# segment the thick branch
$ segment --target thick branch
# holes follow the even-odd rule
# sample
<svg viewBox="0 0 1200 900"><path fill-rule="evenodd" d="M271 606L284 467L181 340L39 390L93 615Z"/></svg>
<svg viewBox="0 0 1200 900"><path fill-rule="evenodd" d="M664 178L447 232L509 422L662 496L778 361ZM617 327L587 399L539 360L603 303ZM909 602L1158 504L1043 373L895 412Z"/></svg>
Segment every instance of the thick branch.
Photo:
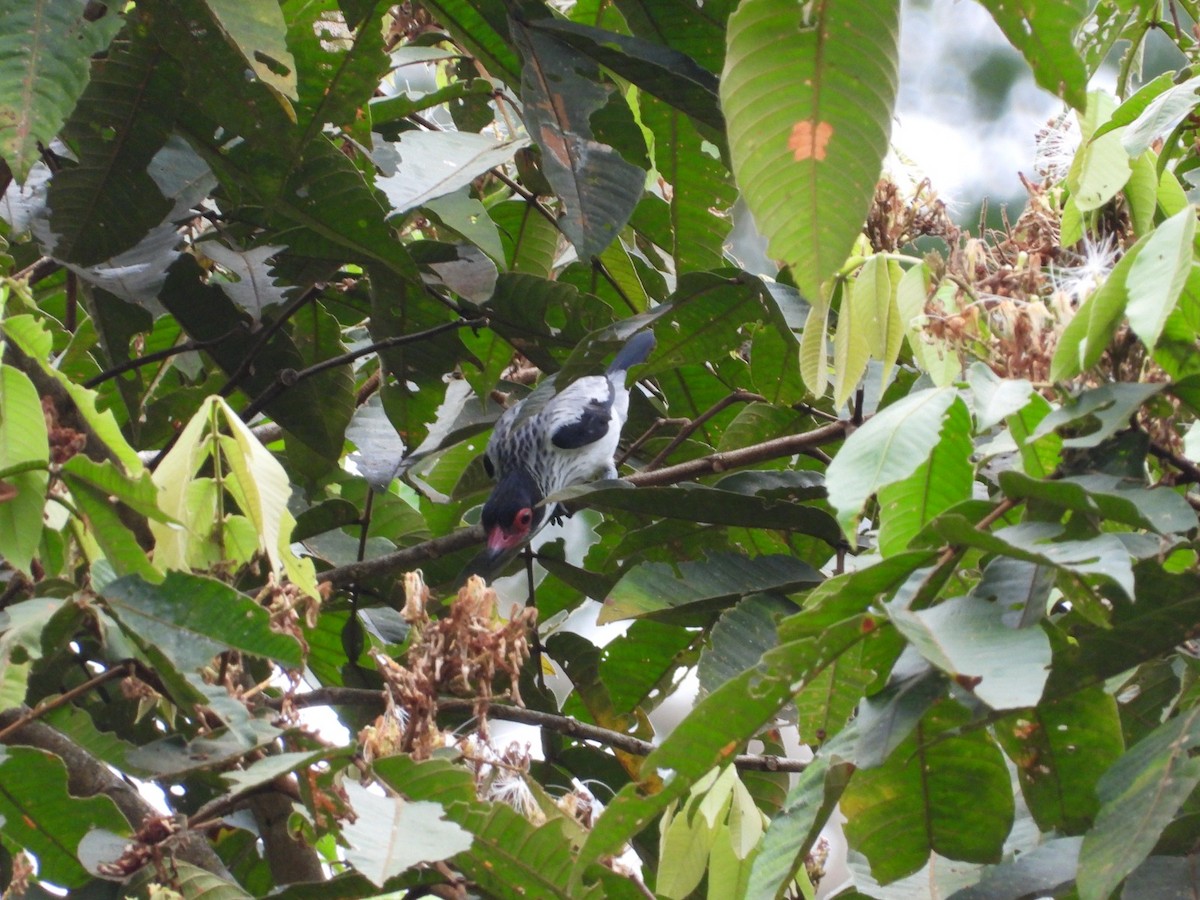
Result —
<svg viewBox="0 0 1200 900"><path fill-rule="evenodd" d="M625 479L634 486L658 486L672 484L777 458L791 456L842 439L850 427L849 422L837 421L801 434L785 436L740 449L714 454L650 472L635 472ZM376 558L332 568L318 575L319 581L339 587L364 579L400 571L426 561L482 543L485 537L481 526L471 526L438 538ZM579 505L586 505L586 498L580 498Z"/></svg>
<svg viewBox="0 0 1200 900"><path fill-rule="evenodd" d="M593 741L636 756L647 757L656 749L653 743L629 735L579 721L567 716L509 705L491 703L488 707L488 714L491 718L531 725L544 728L582 740ZM306 708L316 706L365 706L383 708L385 695L380 691L355 688L320 688L310 692L296 695L291 699L292 706ZM734 758L734 765L743 770L790 772L802 772L806 767L808 762L774 755L742 754ZM471 712L476 708L477 700L453 698L438 700L438 712ZM280 705L283 701L273 701L271 705Z"/></svg>
<svg viewBox="0 0 1200 900"><path fill-rule="evenodd" d="M41 722L30 721L10 732L6 730L29 714L28 706L0 711L0 728L6 729L4 744L29 746L52 753L63 759L68 775L68 792L75 797L89 797L101 794L108 795L135 829L147 818L161 815L141 795L134 786L124 781L102 762L53 728ZM232 877L201 833L186 832L178 836L175 846L178 857L227 879Z"/></svg>

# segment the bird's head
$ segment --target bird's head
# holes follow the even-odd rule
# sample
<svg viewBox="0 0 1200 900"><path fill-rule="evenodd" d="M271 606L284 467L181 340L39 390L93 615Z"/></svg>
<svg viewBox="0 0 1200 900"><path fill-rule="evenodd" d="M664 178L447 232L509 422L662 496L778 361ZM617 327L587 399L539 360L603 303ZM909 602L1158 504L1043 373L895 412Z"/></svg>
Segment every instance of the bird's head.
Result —
<svg viewBox="0 0 1200 900"><path fill-rule="evenodd" d="M525 543L540 525L545 515L545 508L538 505L542 498L541 492L532 476L525 469L518 469L504 475L484 505L481 514L481 523L487 535L487 555L495 559Z"/></svg>

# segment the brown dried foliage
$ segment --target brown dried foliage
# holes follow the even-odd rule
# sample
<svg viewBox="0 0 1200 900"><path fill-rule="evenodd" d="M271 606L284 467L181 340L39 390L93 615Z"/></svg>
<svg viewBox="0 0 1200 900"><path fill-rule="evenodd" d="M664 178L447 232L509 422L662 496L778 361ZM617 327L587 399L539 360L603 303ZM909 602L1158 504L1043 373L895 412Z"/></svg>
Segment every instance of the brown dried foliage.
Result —
<svg viewBox="0 0 1200 900"><path fill-rule="evenodd" d="M472 576L451 604L448 615L433 621L427 611L429 592L418 572L405 575L406 603L403 614L414 630L404 666L377 652L375 658L386 685L388 703L385 713L359 735L368 758L404 751L419 759L427 758L443 741L436 719L438 697L444 693L475 698L475 711L483 741L487 739L486 712L495 694L495 683L501 675L509 682L503 697L521 704L518 686L520 667L530 656L529 631L536 623L536 609L514 607L509 621L498 617L496 593L480 578Z"/></svg>

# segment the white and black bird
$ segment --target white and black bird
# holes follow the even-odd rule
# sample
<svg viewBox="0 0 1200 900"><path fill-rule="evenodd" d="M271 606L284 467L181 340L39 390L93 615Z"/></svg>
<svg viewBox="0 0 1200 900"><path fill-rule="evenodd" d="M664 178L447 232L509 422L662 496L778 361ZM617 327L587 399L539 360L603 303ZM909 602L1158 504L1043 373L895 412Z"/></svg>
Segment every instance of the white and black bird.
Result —
<svg viewBox="0 0 1200 900"><path fill-rule="evenodd" d="M536 392L505 411L497 421L483 458L486 470L498 482L482 509L481 521L487 536L487 549L476 559L479 564L494 565L528 541L547 519L557 517L541 503L545 498L569 486L617 475L613 457L628 413L629 391L625 384L627 369L646 360L655 344L653 332L643 331L632 337L615 357L604 375L583 376L545 401L535 412Z"/></svg>

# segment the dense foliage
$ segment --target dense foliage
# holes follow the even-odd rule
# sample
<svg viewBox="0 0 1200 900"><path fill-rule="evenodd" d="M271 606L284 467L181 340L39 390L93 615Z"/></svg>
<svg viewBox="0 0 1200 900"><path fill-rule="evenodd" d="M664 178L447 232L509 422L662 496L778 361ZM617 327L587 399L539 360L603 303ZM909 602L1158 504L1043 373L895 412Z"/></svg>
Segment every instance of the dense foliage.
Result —
<svg viewBox="0 0 1200 900"><path fill-rule="evenodd" d="M899 0L421 0L396 6L374 0L0 0L0 132L6 229L0 296L0 875L9 896L550 897L807 897L836 885L825 827L840 809L853 883L842 897L1194 896L1200 816L1197 512L1200 501L1200 272L1191 179L1200 160L1195 2L981 0L1066 113L1047 127L1025 209L1000 231L973 235L953 224L929 182L893 166L881 181L897 86ZM599 370L630 335L649 328L658 344L636 379L619 480L569 489L574 518L527 559L528 603L514 606L464 570L479 548L478 510L490 487L478 457L499 411L551 375L557 388ZM778 271L745 271L728 247L737 198L751 211ZM1167 36L1180 68L1141 83L1144 41ZM698 681L700 699L669 733L655 733L656 709ZM301 723L306 707L329 707L352 737ZM493 736L505 718L537 728L538 747ZM1087 87L1105 60L1118 64L1116 97ZM628 626L600 647L595 622Z"/></svg>

